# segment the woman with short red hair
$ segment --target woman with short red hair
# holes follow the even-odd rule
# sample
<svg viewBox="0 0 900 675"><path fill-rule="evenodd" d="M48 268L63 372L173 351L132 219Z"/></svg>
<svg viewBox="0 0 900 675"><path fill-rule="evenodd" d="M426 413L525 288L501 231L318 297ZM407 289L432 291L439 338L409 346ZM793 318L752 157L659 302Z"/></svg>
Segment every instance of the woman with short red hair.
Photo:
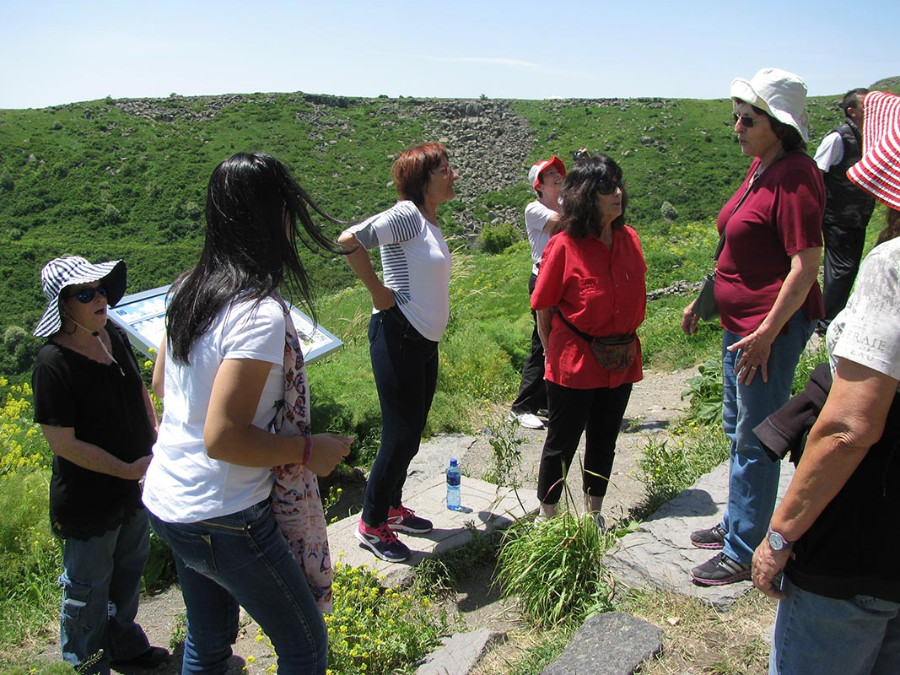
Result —
<svg viewBox="0 0 900 675"><path fill-rule="evenodd" d="M442 144L428 143L403 152L393 164L392 173L400 199L394 206L343 231L338 240L347 252L348 263L372 295L373 309L369 327L370 356L382 413L381 444L367 482L362 516L355 536L378 557L391 563L408 559L411 550L397 538L395 531L422 534L432 531L432 522L420 517L402 504L402 491L411 459L416 455L436 386L438 367L438 345L449 320L449 294L450 254L436 217L437 206L455 196L454 184L458 177ZM383 280L374 271L368 250L380 248Z"/></svg>

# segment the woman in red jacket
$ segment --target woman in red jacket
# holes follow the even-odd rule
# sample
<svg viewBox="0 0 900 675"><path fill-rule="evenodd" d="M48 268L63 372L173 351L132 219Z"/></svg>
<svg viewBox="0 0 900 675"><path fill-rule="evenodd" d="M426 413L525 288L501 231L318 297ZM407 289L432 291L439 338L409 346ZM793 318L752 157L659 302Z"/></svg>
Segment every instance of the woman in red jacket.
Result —
<svg viewBox="0 0 900 675"><path fill-rule="evenodd" d="M554 516L565 476L573 459L583 431L586 437L583 474L585 507L603 525L600 513L614 460L616 440L634 382L642 380L640 343L635 333L646 315L646 265L636 231L625 224L626 195L620 167L606 155L583 155L565 180L560 232L546 246L531 303L538 316L539 334L545 349L549 415L548 432L540 463L537 491L544 517Z"/></svg>

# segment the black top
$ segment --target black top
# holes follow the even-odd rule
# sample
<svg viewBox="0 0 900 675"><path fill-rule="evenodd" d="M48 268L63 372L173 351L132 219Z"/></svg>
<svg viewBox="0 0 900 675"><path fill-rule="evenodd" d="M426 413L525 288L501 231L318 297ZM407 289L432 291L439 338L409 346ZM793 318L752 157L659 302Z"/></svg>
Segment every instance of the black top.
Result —
<svg viewBox="0 0 900 675"><path fill-rule="evenodd" d="M793 550L795 557L788 561L785 573L793 583L803 589L826 597L848 599L858 595L866 595L900 603L900 577L897 564L900 548L897 533L900 513L900 394L896 394L881 439L873 445L841 490L827 506L807 532L796 543Z"/></svg>
<svg viewBox="0 0 900 675"><path fill-rule="evenodd" d="M124 333L110 322L105 329L110 336L113 355L118 364L102 364L72 350L49 341L39 350L32 378L34 396L35 422L56 427L73 427L77 439L97 445L127 463L152 453L153 430L145 408L139 365ZM99 535L120 525L142 507L138 481L122 479L83 468L59 456L54 456L50 492L50 514L52 530L60 536L84 539Z"/></svg>

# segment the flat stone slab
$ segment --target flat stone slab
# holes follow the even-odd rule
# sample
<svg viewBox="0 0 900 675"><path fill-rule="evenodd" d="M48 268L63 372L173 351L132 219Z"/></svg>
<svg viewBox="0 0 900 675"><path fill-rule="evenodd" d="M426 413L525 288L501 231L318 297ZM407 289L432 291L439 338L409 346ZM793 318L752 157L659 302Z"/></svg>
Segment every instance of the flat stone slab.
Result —
<svg viewBox="0 0 900 675"><path fill-rule="evenodd" d="M717 552L693 547L688 536L694 530L710 527L722 519L726 506L728 490L728 461L717 468L701 477L696 483L662 506L633 533L626 536L604 557L604 563L619 583L631 588L665 590L705 600L717 606L728 606L751 589L750 580L716 587L704 587L694 584L690 578L690 569L713 556ZM778 496L779 502L793 477L794 467L790 462L783 461Z"/></svg>
<svg viewBox="0 0 900 675"><path fill-rule="evenodd" d="M580 627L569 644L557 660L542 671L542 675L630 675L645 661L661 651L663 630L649 623L622 612L612 612L592 616Z"/></svg>
<svg viewBox="0 0 900 675"><path fill-rule="evenodd" d="M455 634L442 640L443 646L428 656L426 660L416 671L416 675L465 675L471 671L491 644L506 639L506 634L502 632L494 632L484 628L472 632Z"/></svg>
<svg viewBox="0 0 900 675"><path fill-rule="evenodd" d="M359 516L346 518L327 527L333 561L353 566L366 566L385 576L384 583L390 586L401 586L411 580L416 566L426 557L455 549L468 543L473 536L466 524L471 524L477 532L484 534L508 527L517 519L536 512L539 506L534 490L520 490L518 495L510 489L465 476L461 480L461 501L464 511L453 511L446 508L446 483L443 475L436 477L432 474L430 480L414 481L412 489L408 481L404 491L404 504L434 523L434 530L424 535L397 534L412 551L411 557L403 563L388 563L376 557L355 538L354 533L358 526Z"/></svg>

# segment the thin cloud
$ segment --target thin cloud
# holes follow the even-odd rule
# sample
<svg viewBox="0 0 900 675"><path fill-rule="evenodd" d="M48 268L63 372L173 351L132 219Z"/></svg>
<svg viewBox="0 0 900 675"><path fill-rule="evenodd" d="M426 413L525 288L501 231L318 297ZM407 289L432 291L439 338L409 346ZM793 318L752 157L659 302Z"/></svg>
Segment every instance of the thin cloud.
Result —
<svg viewBox="0 0 900 675"><path fill-rule="evenodd" d="M428 60L450 63L476 64L512 68L556 76L581 77L587 73L556 68L546 65L523 60L500 57L453 56L441 56L427 55L420 58Z"/></svg>

